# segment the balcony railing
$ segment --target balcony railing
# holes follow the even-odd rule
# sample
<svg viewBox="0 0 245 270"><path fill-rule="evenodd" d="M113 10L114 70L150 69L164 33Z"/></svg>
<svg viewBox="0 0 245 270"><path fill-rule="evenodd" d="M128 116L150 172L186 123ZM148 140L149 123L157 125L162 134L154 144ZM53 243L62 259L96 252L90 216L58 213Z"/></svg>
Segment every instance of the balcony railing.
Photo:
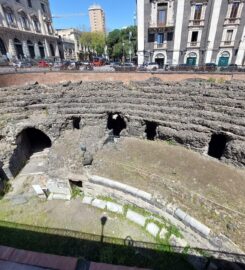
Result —
<svg viewBox="0 0 245 270"><path fill-rule="evenodd" d="M221 42L220 46L225 47L233 47L234 45L234 41L221 41Z"/></svg>
<svg viewBox="0 0 245 270"><path fill-rule="evenodd" d="M202 20L199 20L193 19L195 20L190 20L189 22L189 26L196 26L194 27L199 26L204 26L204 22L206 21Z"/></svg>
<svg viewBox="0 0 245 270"><path fill-rule="evenodd" d="M224 25L239 25L240 24L240 20L242 19L239 18L225 18Z"/></svg>
<svg viewBox="0 0 245 270"><path fill-rule="evenodd" d="M165 23L159 22L150 22L149 24L149 28L170 28L174 27L174 23L168 23L170 22Z"/></svg>
<svg viewBox="0 0 245 270"><path fill-rule="evenodd" d="M159 43L155 42L154 45L154 49L167 49L167 42L161 43Z"/></svg>
<svg viewBox="0 0 245 270"><path fill-rule="evenodd" d="M189 42L187 43L187 47L196 47L194 48L199 47L200 47L200 42L195 41L193 42Z"/></svg>

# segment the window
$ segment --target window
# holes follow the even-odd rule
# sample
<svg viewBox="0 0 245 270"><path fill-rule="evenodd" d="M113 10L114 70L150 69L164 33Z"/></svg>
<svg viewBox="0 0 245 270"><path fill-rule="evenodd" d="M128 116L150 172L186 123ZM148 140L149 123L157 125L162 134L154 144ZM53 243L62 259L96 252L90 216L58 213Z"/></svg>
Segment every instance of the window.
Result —
<svg viewBox="0 0 245 270"><path fill-rule="evenodd" d="M230 43L232 41L233 31L234 30L227 30L226 35L225 43L226 41L226 43Z"/></svg>
<svg viewBox="0 0 245 270"><path fill-rule="evenodd" d="M172 41L173 39L173 32L168 32L167 35L167 41Z"/></svg>
<svg viewBox="0 0 245 270"><path fill-rule="evenodd" d="M50 34L54 33L53 32L52 26L50 22L49 22L45 25L47 25L48 33Z"/></svg>
<svg viewBox="0 0 245 270"><path fill-rule="evenodd" d="M194 20L198 20L197 21L201 19L202 9L202 5L199 4L195 5L195 7Z"/></svg>
<svg viewBox="0 0 245 270"><path fill-rule="evenodd" d="M40 24L38 19L35 15L33 18L33 22L34 26L36 32L40 32Z"/></svg>
<svg viewBox="0 0 245 270"><path fill-rule="evenodd" d="M15 23L14 15L11 9L7 9L5 12L6 18L9 25L11 25Z"/></svg>
<svg viewBox="0 0 245 270"><path fill-rule="evenodd" d="M158 44L162 44L164 41L164 33L158 33L157 38L157 42Z"/></svg>
<svg viewBox="0 0 245 270"><path fill-rule="evenodd" d="M191 42L195 43L194 42L196 43L198 39L198 31L193 31L192 34L191 38Z"/></svg>
<svg viewBox="0 0 245 270"><path fill-rule="evenodd" d="M154 42L155 40L155 34L153 33L149 33L148 36L148 42Z"/></svg>
<svg viewBox="0 0 245 270"><path fill-rule="evenodd" d="M32 0L27 0L28 7L32 8Z"/></svg>
<svg viewBox="0 0 245 270"><path fill-rule="evenodd" d="M29 29L30 28L29 25L29 21L26 14L23 12L20 13L22 26L24 29Z"/></svg>
<svg viewBox="0 0 245 270"><path fill-rule="evenodd" d="M158 25L166 25L167 13L167 3L160 3L158 4L157 19Z"/></svg>
<svg viewBox="0 0 245 270"><path fill-rule="evenodd" d="M232 2L232 7L230 17L232 19L236 18L238 13L239 3L240 2L234 2L233 4Z"/></svg>
<svg viewBox="0 0 245 270"><path fill-rule="evenodd" d="M46 14L46 7L44 3L41 3L41 8L44 14L45 12Z"/></svg>

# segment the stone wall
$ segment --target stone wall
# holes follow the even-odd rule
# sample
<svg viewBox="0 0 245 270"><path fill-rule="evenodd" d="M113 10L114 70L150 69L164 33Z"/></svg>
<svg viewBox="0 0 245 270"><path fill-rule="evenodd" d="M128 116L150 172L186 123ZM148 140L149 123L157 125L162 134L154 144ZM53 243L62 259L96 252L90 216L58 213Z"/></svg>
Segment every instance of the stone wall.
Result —
<svg viewBox="0 0 245 270"><path fill-rule="evenodd" d="M121 82L90 82L64 83L57 85L31 85L20 87L0 88L0 160L5 164L9 162L17 144L16 137L24 127L36 127L44 132L54 141L64 130L72 128L73 117L81 117L81 126L101 126L107 133L107 121L109 113L120 113L127 125L126 129L121 132L121 136L133 136L145 138L146 121L154 122L156 126L156 139L175 141L200 152L206 154L212 134L224 134L228 139L221 160L241 166L245 166L245 87L243 82L235 81L217 84L206 81L194 80L172 83L165 83L157 79L152 79L147 81L135 82L126 85Z"/></svg>
<svg viewBox="0 0 245 270"><path fill-rule="evenodd" d="M189 72L191 73L165 73L161 74L153 73L130 72L130 73L125 72L118 73L114 72L110 73L97 72L47 72L25 73L19 72L21 73L4 74L0 74L0 87L4 87L18 85L26 85L26 83L37 81L41 84L55 84L67 80L74 82L82 81L121 81L125 83L129 83L131 81L141 81L146 80L152 78L158 78L164 81L183 81L181 80L200 78L198 79L228 80L226 81L235 80L245 80L245 73L228 73L224 74L206 73L198 73L200 74Z"/></svg>

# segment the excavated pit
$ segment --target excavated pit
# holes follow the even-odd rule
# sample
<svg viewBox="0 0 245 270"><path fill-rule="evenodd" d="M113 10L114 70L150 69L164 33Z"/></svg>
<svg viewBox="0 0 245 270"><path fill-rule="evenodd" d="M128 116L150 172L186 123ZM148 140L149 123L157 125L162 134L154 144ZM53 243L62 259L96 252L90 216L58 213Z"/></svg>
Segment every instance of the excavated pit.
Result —
<svg viewBox="0 0 245 270"><path fill-rule="evenodd" d="M220 159L221 159L225 151L227 143L227 137L225 135L221 134L213 134L210 141L209 146L208 155L215 158Z"/></svg>

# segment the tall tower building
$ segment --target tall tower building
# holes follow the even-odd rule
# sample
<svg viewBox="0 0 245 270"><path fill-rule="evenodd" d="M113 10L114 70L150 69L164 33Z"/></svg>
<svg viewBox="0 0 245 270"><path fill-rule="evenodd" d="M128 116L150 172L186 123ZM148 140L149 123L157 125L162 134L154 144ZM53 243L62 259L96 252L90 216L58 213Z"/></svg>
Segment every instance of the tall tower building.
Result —
<svg viewBox="0 0 245 270"><path fill-rule="evenodd" d="M105 32L105 15L104 10L100 7L102 6L97 5L93 5L89 7L89 14L90 20L91 32Z"/></svg>

